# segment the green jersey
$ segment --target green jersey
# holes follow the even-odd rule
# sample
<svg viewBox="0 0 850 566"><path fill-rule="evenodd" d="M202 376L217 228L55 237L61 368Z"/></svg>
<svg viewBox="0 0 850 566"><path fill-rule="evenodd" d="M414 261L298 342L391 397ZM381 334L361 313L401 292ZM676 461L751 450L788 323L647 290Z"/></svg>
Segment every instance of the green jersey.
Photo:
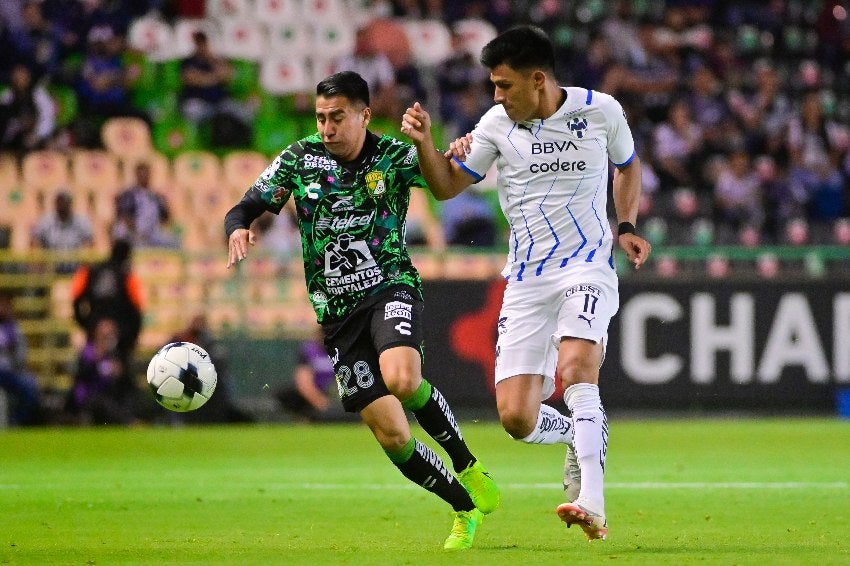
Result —
<svg viewBox="0 0 850 566"><path fill-rule="evenodd" d="M311 135L287 147L267 168L249 190L259 196L269 211L279 213L287 200L293 196L302 240L302 249L308 294L319 323L335 322L344 318L365 299L392 285L409 285L421 298L421 281L405 246L405 221L412 187L428 187L420 171L415 147L388 136L379 137L368 131L364 149L354 162L340 162L325 148L318 133Z"/></svg>

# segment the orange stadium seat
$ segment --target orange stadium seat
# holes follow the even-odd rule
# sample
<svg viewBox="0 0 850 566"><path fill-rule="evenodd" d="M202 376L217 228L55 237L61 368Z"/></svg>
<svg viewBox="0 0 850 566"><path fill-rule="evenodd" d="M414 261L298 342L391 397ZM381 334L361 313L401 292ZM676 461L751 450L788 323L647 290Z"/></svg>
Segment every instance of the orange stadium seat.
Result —
<svg viewBox="0 0 850 566"><path fill-rule="evenodd" d="M79 206L84 207L95 220L108 221L113 218L115 209L114 200L121 186L121 180L118 159L112 154L104 151L92 150L80 150L73 153L71 157L71 180L70 187Z"/></svg>
<svg viewBox="0 0 850 566"><path fill-rule="evenodd" d="M135 168L138 163L144 162L148 163L151 169L151 185L154 190L162 192L167 195L169 190L173 184L173 180L170 160L163 154L156 151L153 151L143 157L122 159L121 183L122 187L128 187L135 183Z"/></svg>
<svg viewBox="0 0 850 566"><path fill-rule="evenodd" d="M235 151L226 155L222 160L222 164L225 182L231 190L232 195L242 195L258 178L263 171L268 167L270 162L268 158L261 153L253 151Z"/></svg>
<svg viewBox="0 0 850 566"><path fill-rule="evenodd" d="M68 159L66 155L57 151L44 150L29 153L23 158L22 167L22 184L27 191L37 191L43 193L52 193L61 188L67 188L70 180L70 175Z"/></svg>
<svg viewBox="0 0 850 566"><path fill-rule="evenodd" d="M101 137L105 147L109 152L124 160L128 159L135 160L146 157L154 151L151 132L147 124L139 118L131 117L116 117L106 120L101 129Z"/></svg>

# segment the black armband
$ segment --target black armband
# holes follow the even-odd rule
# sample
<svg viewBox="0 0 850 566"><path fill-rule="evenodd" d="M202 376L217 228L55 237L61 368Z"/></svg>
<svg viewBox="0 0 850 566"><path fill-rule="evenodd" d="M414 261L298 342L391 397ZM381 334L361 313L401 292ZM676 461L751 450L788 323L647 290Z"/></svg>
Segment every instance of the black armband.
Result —
<svg viewBox="0 0 850 566"><path fill-rule="evenodd" d="M633 223L627 222L622 222L618 224L618 236L625 234L636 234L636 229Z"/></svg>
<svg viewBox="0 0 850 566"><path fill-rule="evenodd" d="M252 222L261 215L265 210L264 204L260 199L251 197L250 191L226 214L224 223L225 227L225 232L227 239L236 229L243 228L249 228Z"/></svg>

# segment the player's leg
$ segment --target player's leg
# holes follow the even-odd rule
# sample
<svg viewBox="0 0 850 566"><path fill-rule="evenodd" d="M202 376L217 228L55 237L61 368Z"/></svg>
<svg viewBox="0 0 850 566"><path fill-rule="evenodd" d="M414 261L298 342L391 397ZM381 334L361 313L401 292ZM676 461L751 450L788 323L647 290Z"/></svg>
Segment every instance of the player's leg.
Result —
<svg viewBox="0 0 850 566"><path fill-rule="evenodd" d="M557 293L557 286L540 287L523 283L507 285L499 320L496 365L495 371L497 407L503 428L515 439L534 444L572 443L572 433L570 419L552 407L541 403L555 391L554 377L557 349L552 337L557 328L557 314L552 307L559 299L551 294L553 288Z"/></svg>
<svg viewBox="0 0 850 566"><path fill-rule="evenodd" d="M421 358L418 351L408 346L397 346L382 351L379 359L382 374L390 392L399 399L403 399L402 406L412 412L424 430L445 449L462 484L469 492L478 509L485 513L493 512L500 504L500 491L481 463L476 459L467 446L450 406L438 389L421 377Z"/></svg>
<svg viewBox="0 0 850 566"><path fill-rule="evenodd" d="M573 438L571 420L554 408L541 402L544 390L544 375L517 375L497 382L496 389L497 408L503 428L512 438L531 444L553 444L560 443L571 445Z"/></svg>
<svg viewBox="0 0 850 566"><path fill-rule="evenodd" d="M462 549L471 547L477 526L483 519L483 515L475 506L469 494L446 467L441 458L427 446L411 436L406 415L398 399L391 395L386 395L373 401L360 411L360 415L390 459L406 478L437 495L452 506L455 516L452 532L443 546L448 549Z"/></svg>
<svg viewBox="0 0 850 566"><path fill-rule="evenodd" d="M603 355L603 345L586 339L565 337L561 342L559 353L558 371L565 389L564 398L573 418L574 432L573 450L580 472L580 490L574 502L563 504L557 510L559 516L569 525L575 523L581 526L588 538L605 538L607 531L605 517L603 483L608 440L608 423L600 398L598 385L599 369Z"/></svg>
<svg viewBox="0 0 850 566"><path fill-rule="evenodd" d="M393 292L373 311L371 327L374 343L379 355L380 370L385 383L392 394L402 401L404 408L412 412L423 429L442 446L451 459L453 467L461 482L469 491L478 509L488 514L496 509L500 502L500 493L496 484L468 448L452 410L448 403L439 390L422 377L422 302L398 292Z"/></svg>

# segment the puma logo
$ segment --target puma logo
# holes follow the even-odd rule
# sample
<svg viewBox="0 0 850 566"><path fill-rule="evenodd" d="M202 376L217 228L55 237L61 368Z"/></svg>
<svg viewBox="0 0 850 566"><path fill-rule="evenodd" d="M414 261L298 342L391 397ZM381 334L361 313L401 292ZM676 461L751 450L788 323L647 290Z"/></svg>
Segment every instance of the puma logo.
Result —
<svg viewBox="0 0 850 566"><path fill-rule="evenodd" d="M595 423L595 417L591 417L589 418L576 418L575 421L578 422L588 422Z"/></svg>
<svg viewBox="0 0 850 566"><path fill-rule="evenodd" d="M594 318L596 317L588 318L582 314L578 314L578 318L583 320L587 322L590 329L591 327L592 329L592 321L596 319Z"/></svg>

